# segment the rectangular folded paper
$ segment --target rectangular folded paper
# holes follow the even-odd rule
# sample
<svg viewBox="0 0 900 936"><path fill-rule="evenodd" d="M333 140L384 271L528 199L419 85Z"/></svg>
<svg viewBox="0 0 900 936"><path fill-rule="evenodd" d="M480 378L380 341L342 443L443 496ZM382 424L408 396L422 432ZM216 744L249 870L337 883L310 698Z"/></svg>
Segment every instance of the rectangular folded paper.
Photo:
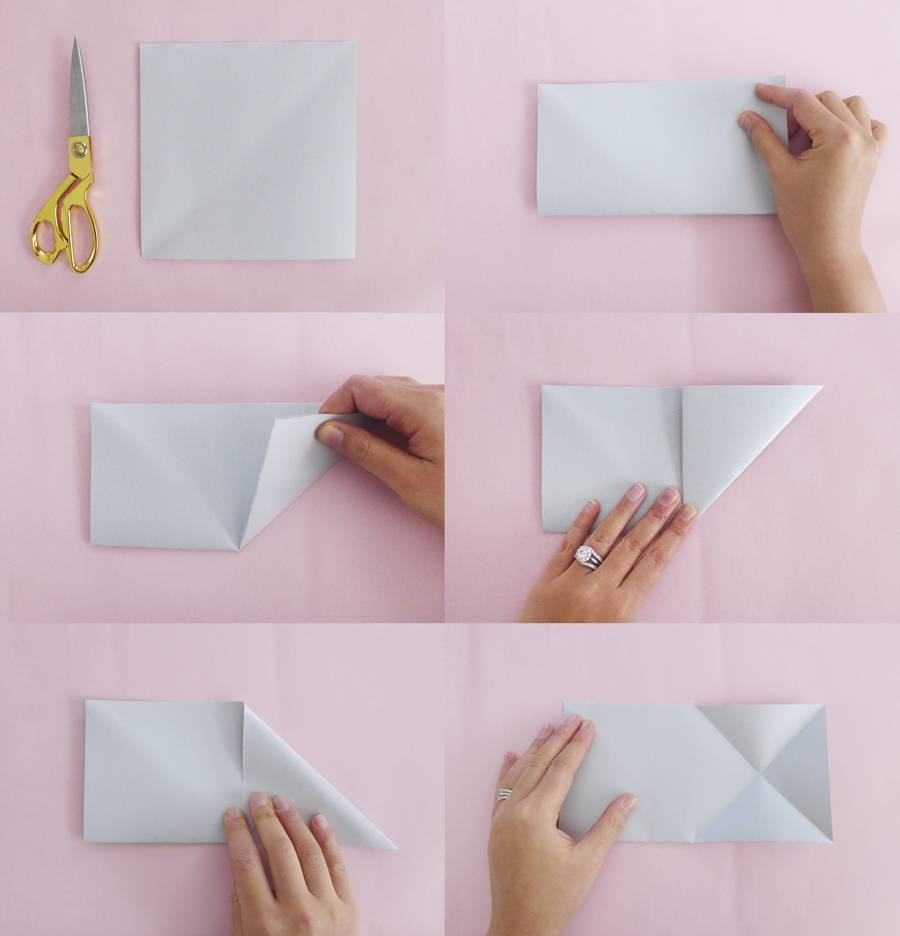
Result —
<svg viewBox="0 0 900 936"><path fill-rule="evenodd" d="M626 792L637 795L641 802L624 829L621 840L636 842L831 842L832 834L825 707L814 704L700 705L634 705L566 703L565 714L574 712L596 723L596 737L575 778L560 815L560 828L576 837L583 835L616 797Z"/></svg>
<svg viewBox="0 0 900 936"><path fill-rule="evenodd" d="M141 168L141 245L144 258L239 260L338 259L354 257L356 229L356 130L355 47L347 42L214 42L210 43L142 43L140 48Z"/></svg>
<svg viewBox="0 0 900 936"><path fill-rule="evenodd" d="M821 390L821 385L703 385L680 387L589 387L544 385L542 389L542 501L543 529L548 532L564 532L588 499L595 498L608 508L614 504L635 480L646 484L649 494L638 516L648 509L654 496L669 484L681 490L685 501L704 512Z"/></svg>
<svg viewBox="0 0 900 936"><path fill-rule="evenodd" d="M566 84L542 84L538 86L537 205L542 215L654 215L774 213L774 201L766 169L737 120L743 110L754 110L766 118L783 140L787 140L786 111L758 99L754 92L756 82L725 80ZM762 80L783 85L784 76Z"/></svg>
<svg viewBox="0 0 900 936"><path fill-rule="evenodd" d="M93 404L91 408L91 542L96 545L193 549L240 550L338 460L338 456L315 439L315 429L330 418L362 423L361 415L339 416L321 415L317 403L299 404Z"/></svg>
<svg viewBox="0 0 900 936"><path fill-rule="evenodd" d="M288 796L307 821L315 814L324 814L343 845L391 849L396 847L377 827L242 702L192 702L87 700L84 773L84 839L92 842L213 843L225 841L221 817L228 806L247 807L250 795L257 790Z"/></svg>

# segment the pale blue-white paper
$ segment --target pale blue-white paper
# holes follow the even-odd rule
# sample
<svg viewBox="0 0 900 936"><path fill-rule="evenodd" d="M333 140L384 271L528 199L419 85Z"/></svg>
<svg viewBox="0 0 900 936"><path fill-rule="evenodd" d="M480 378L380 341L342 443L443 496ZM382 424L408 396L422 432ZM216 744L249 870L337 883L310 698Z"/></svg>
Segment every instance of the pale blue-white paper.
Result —
<svg viewBox="0 0 900 936"><path fill-rule="evenodd" d="M359 423L365 420L357 414L336 416L319 414L319 404L95 404L91 408L91 541L93 545L220 550L241 550L340 458L315 438L315 431L323 422L334 419Z"/></svg>
<svg viewBox="0 0 900 936"><path fill-rule="evenodd" d="M560 828L578 838L588 831L609 803L625 792L639 796L640 804L627 823L620 839L633 842L832 842L832 832L825 706L817 704L647 705L568 703L563 708L595 722L596 735L560 813Z"/></svg>
<svg viewBox="0 0 900 936"><path fill-rule="evenodd" d="M186 42L140 44L141 196L141 250L144 258L236 260L345 259L355 256L356 220L356 91L354 43L345 42Z"/></svg>
<svg viewBox="0 0 900 936"><path fill-rule="evenodd" d="M680 489L684 500L704 512L741 474L822 389L821 385L694 385L682 387L599 387L546 385L542 387L542 468L541 491L543 529L548 532L564 532L588 499L597 499L607 509L617 502L633 482L644 482L649 494L636 517L640 517L666 485Z"/></svg>
<svg viewBox="0 0 900 936"><path fill-rule="evenodd" d="M396 847L374 824L242 702L198 702L87 700L84 772L84 839L95 842L149 842L215 843L224 841L222 816L228 806L248 807L249 798L254 791L278 793L292 800L306 821L316 814L324 814L342 845L391 849Z"/></svg>
<svg viewBox="0 0 900 936"><path fill-rule="evenodd" d="M741 214L774 213L775 205L766 169L737 120L742 111L753 110L765 117L783 140L787 140L786 110L759 100L754 93L756 81L718 80L567 84L540 84L538 90L537 206L542 215L638 215ZM784 76L757 79L767 83L785 85Z"/></svg>

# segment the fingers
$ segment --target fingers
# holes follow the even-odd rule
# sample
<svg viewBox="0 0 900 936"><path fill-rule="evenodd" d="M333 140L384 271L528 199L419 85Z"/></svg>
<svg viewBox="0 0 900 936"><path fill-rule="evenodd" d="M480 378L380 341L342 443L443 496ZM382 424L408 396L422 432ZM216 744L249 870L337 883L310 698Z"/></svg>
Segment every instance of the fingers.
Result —
<svg viewBox="0 0 900 936"><path fill-rule="evenodd" d="M317 896L325 896L333 890L332 884L323 853L317 840L292 803L283 796L274 796L273 805L277 819L289 840L295 856L305 889Z"/></svg>
<svg viewBox="0 0 900 936"><path fill-rule="evenodd" d="M645 498L647 493L644 485L636 482L627 490L625 494L599 524L587 541L590 546L602 557L606 557ZM591 570L579 566L576 571L580 574L590 574Z"/></svg>
<svg viewBox="0 0 900 936"><path fill-rule="evenodd" d="M598 501L592 499L583 507L565 535L557 552L550 561L545 570L545 575L549 578L556 578L568 569L574 560L575 551L585 542L600 512L600 505Z"/></svg>
<svg viewBox="0 0 900 936"><path fill-rule="evenodd" d="M880 149L883 149L888 139L888 127L880 121L872 119L871 122L872 135L877 142Z"/></svg>
<svg viewBox="0 0 900 936"><path fill-rule="evenodd" d="M639 805L639 799L631 794L624 794L610 804L598 820L575 847L590 855L598 871L602 866L608 853L619 837L629 817Z"/></svg>
<svg viewBox="0 0 900 936"><path fill-rule="evenodd" d="M871 119L866 101L860 95L852 95L843 101L855 120L867 131L871 132Z"/></svg>
<svg viewBox="0 0 900 936"><path fill-rule="evenodd" d="M557 816L572 785L577 771L585 757L594 737L595 731L593 723L585 719L567 743L551 762L531 796L551 811L553 815Z"/></svg>
<svg viewBox="0 0 900 936"><path fill-rule="evenodd" d="M300 899L307 890L297 851L282 823L276 815L270 797L263 792L255 792L250 799L250 809L257 833L267 856L276 898L281 899Z"/></svg>
<svg viewBox="0 0 900 936"><path fill-rule="evenodd" d="M743 112L739 117L739 123L748 135L754 147L763 161L770 175L786 166L793 158L789 150L764 118L754 112Z"/></svg>
<svg viewBox="0 0 900 936"><path fill-rule="evenodd" d="M817 99L823 103L828 110L844 123L855 123L856 119L847 104L833 91L825 91L816 95Z"/></svg>
<svg viewBox="0 0 900 936"><path fill-rule="evenodd" d="M388 377L377 377L362 375L354 375L329 396L319 409L322 414L344 414L359 412L374 419L381 420L406 436L410 436L420 427L419 408L416 404L416 395L423 388L413 380Z"/></svg>
<svg viewBox="0 0 900 936"><path fill-rule="evenodd" d="M533 754L528 759L512 787L513 792L510 801L520 801L530 794L541 780L550 764L577 731L581 723L581 717L572 713L563 724L554 729Z"/></svg>
<svg viewBox="0 0 900 936"><path fill-rule="evenodd" d="M274 897L266 876L258 849L253 839L244 813L239 809L232 807L227 810L224 816L224 826L229 860L236 893L242 906L254 909L264 910L274 904Z"/></svg>
<svg viewBox="0 0 900 936"><path fill-rule="evenodd" d="M656 537L674 512L680 501L680 494L675 488L667 487L658 497L648 511L638 522L631 531L618 542L595 574L598 581L613 582L617 587L635 565L645 550Z"/></svg>
<svg viewBox="0 0 900 936"><path fill-rule="evenodd" d="M361 427L338 421L330 421L320 425L316 431L316 438L322 443L363 467L401 496L409 489L411 482L423 468L418 459Z"/></svg>
<svg viewBox="0 0 900 936"><path fill-rule="evenodd" d="M233 936L242 936L242 919L239 899L236 890L233 889L231 895Z"/></svg>
<svg viewBox="0 0 900 936"><path fill-rule="evenodd" d="M335 835L324 815L317 815L311 820L310 828L323 855L330 877L331 885L338 896L343 900L353 900L347 870Z"/></svg>
<svg viewBox="0 0 900 936"><path fill-rule="evenodd" d="M623 586L643 595L651 588L681 544L697 519L698 513L694 505L685 505L676 515L668 526L642 555L630 573L626 576Z"/></svg>
<svg viewBox="0 0 900 936"><path fill-rule="evenodd" d="M758 84L755 89L758 98L788 110L789 122L792 117L798 127L802 127L812 137L817 133L822 133L834 128L839 119L816 96L805 90L766 84Z"/></svg>
<svg viewBox="0 0 900 936"><path fill-rule="evenodd" d="M533 758L536 753L543 745L553 732L554 726L549 723L545 723L538 732L528 749L521 757L506 755L498 782L496 793L502 788L514 790L523 772ZM500 804L495 802L495 806Z"/></svg>

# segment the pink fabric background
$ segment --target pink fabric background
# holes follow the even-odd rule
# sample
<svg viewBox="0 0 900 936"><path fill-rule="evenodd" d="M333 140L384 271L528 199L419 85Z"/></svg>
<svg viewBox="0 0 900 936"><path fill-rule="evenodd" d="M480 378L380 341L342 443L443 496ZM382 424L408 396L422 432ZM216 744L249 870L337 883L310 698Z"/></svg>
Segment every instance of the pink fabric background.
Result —
<svg viewBox="0 0 900 936"><path fill-rule="evenodd" d="M541 383L678 385L688 383L822 383L826 388L720 498L702 518L640 612L643 621L894 621L900 604L900 581L895 571L896 531L900 525L900 499L897 495L900 449L894 414L900 393L900 328L893 317L841 316L658 316L654 315L468 317L448 314L448 366L447 621L502 621L518 619L527 592L560 540L540 530L540 387Z"/></svg>
<svg viewBox="0 0 900 936"><path fill-rule="evenodd" d="M90 402L319 402L352 373L408 374L424 382L443 382L443 315L172 315L62 316L27 314L0 316L0 489L3 493L0 563L0 620L27 621L302 621L443 620L442 534L408 511L389 490L351 462L338 463L240 553L100 548L89 545Z"/></svg>
<svg viewBox="0 0 900 936"><path fill-rule="evenodd" d="M845 936L849 933L894 936L900 916L896 871L900 857L900 802L895 794L900 782L900 705L897 700L895 662L900 649L900 633L895 626L649 626L644 628L587 626L449 625L448 678L447 816L447 868L448 936L467 936L484 931L490 912L485 850L496 775L505 750L523 751L543 721L560 719L563 701L732 703L737 702L826 702L835 845L622 845L613 849L600 878L566 936L678 934L697 936Z"/></svg>
<svg viewBox="0 0 900 936"><path fill-rule="evenodd" d="M163 1L118 4L48 0L40 4L4 3L5 50L0 65L0 100L4 100L4 170L0 178L0 199L6 219L0 231L0 279L5 287L0 307L4 311L130 311L441 312L443 300L443 220L442 7L439 0L389 0L372 5L352 0L269 0L266 4ZM277 40L356 40L358 77L358 254L354 261L242 263L141 260L139 239L139 41ZM101 252L91 273L76 278L60 259L49 271L31 257L28 234L33 216L67 172L69 55L77 31L86 73L96 177L90 196L101 227Z"/></svg>
<svg viewBox="0 0 900 936"><path fill-rule="evenodd" d="M448 310L452 312L765 312L806 311L808 299L790 249L775 217L540 218L535 207L536 83L555 82L744 78L786 73L792 83L818 91L831 87L845 97L858 92L868 99L873 115L900 129L900 105L895 90L900 79L900 6L893 0L864 0L851 6L774 0L740 3L703 0L669 3L658 0L569 0L565 4L536 0L456 0L447 3ZM868 206L865 242L891 307L900 307L900 147L893 145L882 162Z"/></svg>
<svg viewBox="0 0 900 936"><path fill-rule="evenodd" d="M37 936L123 936L223 936L230 931L230 879L224 845L107 845L82 842L84 697L243 700L399 844L396 853L347 848L345 853L355 894L365 920L363 932L377 936L437 936L443 932L443 806L441 717L442 711L442 628L410 625L338 625L330 628L290 625L9 625L0 632L0 725L4 742L0 795L6 804L0 872L3 880L2 931Z"/></svg>

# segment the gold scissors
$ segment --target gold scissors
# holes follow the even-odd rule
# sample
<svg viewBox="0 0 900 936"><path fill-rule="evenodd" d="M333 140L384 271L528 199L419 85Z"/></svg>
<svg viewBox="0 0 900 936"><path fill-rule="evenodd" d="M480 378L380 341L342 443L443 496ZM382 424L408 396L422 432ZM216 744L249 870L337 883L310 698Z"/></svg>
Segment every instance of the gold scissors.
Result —
<svg viewBox="0 0 900 936"><path fill-rule="evenodd" d="M65 249L71 269L77 273L84 273L91 267L96 256L99 240L98 228L87 199L87 192L93 182L91 144L84 74L77 37L72 48L70 79L69 136L68 146L69 174L53 193L37 214L31 227L31 244L34 255L44 264L52 264L60 253ZM71 225L72 208L80 208L86 215L92 230L92 245L90 254L81 265L76 260ZM44 251L39 244L38 233L42 223L52 227L54 245L51 251Z"/></svg>

